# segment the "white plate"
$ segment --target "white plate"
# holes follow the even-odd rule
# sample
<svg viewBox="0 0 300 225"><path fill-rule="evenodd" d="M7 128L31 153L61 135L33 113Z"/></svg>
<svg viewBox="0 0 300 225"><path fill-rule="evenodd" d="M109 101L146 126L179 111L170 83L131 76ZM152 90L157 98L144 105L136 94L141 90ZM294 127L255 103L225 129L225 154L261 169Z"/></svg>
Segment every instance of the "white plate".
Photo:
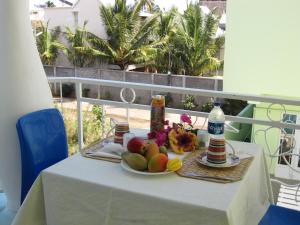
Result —
<svg viewBox="0 0 300 225"><path fill-rule="evenodd" d="M156 175L164 175L172 173L173 171L157 172L156 173L152 172L147 172L135 170L129 167L127 163L123 160L121 162L121 167L125 170L132 173L143 175L153 176Z"/></svg>
<svg viewBox="0 0 300 225"><path fill-rule="evenodd" d="M239 163L240 165L240 158L238 156L234 156L231 154L227 154L227 158L226 163L221 164L217 164L211 163L207 161L207 156L206 154L202 154L204 155L197 158L196 159L197 162L203 165L216 168L225 168L237 166Z"/></svg>

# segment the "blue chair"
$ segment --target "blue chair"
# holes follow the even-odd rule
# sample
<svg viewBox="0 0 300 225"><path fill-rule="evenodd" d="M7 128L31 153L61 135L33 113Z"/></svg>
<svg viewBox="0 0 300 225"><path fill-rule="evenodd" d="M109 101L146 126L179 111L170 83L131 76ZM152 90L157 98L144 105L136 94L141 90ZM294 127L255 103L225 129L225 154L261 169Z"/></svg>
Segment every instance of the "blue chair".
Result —
<svg viewBox="0 0 300 225"><path fill-rule="evenodd" d="M68 157L67 139L63 119L60 113L57 109L45 109L22 116L18 121L16 125L20 144L21 152L22 174L21 199L21 203L23 202L27 194L33 183L41 171L54 164Z"/></svg>
<svg viewBox="0 0 300 225"><path fill-rule="evenodd" d="M274 205L271 205L268 209L266 213L260 222L259 225L299 225L300 223L300 212L295 210L289 209L282 207Z"/></svg>

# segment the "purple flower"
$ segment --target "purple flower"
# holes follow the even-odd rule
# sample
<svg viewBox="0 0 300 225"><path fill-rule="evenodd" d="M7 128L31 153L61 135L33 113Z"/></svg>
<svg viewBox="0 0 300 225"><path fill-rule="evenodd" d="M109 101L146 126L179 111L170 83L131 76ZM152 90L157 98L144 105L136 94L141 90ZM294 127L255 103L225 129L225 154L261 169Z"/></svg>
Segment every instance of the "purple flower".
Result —
<svg viewBox="0 0 300 225"><path fill-rule="evenodd" d="M191 117L187 114L182 114L180 118L181 121L186 123L190 125L192 124Z"/></svg>
<svg viewBox="0 0 300 225"><path fill-rule="evenodd" d="M148 138L148 139L152 139L156 138L156 132L151 132L147 134Z"/></svg>
<svg viewBox="0 0 300 225"><path fill-rule="evenodd" d="M165 145L165 144L167 140L167 134L163 131L161 132L157 132L156 135L156 142L158 146L162 146Z"/></svg>

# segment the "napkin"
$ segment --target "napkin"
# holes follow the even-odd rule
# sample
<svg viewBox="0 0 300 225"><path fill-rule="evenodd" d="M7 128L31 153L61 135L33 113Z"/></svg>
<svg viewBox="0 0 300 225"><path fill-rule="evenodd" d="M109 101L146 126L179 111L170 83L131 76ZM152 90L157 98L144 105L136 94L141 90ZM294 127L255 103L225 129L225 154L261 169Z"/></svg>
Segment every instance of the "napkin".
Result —
<svg viewBox="0 0 300 225"><path fill-rule="evenodd" d="M125 150L120 144L112 143L108 143L104 145L104 146L99 149L91 151L86 151L86 155L90 156L91 157L107 158L112 159L117 159L121 160L121 155Z"/></svg>

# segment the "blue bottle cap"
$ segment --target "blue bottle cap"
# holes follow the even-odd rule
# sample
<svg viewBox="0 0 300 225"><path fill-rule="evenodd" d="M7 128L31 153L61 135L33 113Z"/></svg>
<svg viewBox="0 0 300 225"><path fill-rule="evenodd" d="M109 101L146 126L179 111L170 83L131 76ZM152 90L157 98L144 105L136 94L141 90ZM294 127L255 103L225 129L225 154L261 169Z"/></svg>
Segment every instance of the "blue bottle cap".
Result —
<svg viewBox="0 0 300 225"><path fill-rule="evenodd" d="M221 106L221 103L219 102L214 102L214 106Z"/></svg>

